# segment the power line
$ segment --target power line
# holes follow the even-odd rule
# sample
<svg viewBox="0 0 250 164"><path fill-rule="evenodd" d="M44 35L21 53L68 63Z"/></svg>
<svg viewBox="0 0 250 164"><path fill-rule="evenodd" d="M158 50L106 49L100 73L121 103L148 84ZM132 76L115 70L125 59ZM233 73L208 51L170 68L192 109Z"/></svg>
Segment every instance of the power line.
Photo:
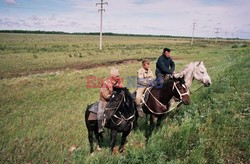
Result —
<svg viewBox="0 0 250 164"><path fill-rule="evenodd" d="M102 7L99 9L98 8L98 12L100 12L100 50L102 50L102 24L103 10L105 13L105 9L103 7L104 4L108 5L108 3L107 2L103 2L103 0L101 0L101 3L96 3L96 6L99 5Z"/></svg>

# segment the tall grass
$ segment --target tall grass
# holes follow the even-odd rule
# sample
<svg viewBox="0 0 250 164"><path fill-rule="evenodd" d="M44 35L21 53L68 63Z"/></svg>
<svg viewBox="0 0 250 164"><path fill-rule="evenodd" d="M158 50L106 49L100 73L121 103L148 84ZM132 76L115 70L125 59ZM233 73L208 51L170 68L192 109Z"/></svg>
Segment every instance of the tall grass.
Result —
<svg viewBox="0 0 250 164"><path fill-rule="evenodd" d="M160 38L143 38L117 37L122 42L117 42L116 37L111 37L108 47L113 49L105 51L110 60L118 60L115 51L124 45L125 53L132 51L138 52L140 57L151 57L151 53L143 49L142 44L153 45L150 52L156 51L154 56L159 56L161 52L160 47L171 45L173 51L172 55L180 58L176 61L177 71L193 60L203 60L212 79L213 85L208 88L203 88L191 96L191 105L182 107L170 114L170 120L155 131L146 144L145 134L147 127L142 119L139 119L139 130L131 133L128 138L125 154L112 155L108 148L109 136L108 131L105 132L105 146L101 152L96 152L94 157L89 156L89 146L87 138L87 132L84 121L84 111L87 105L99 99L99 88L86 88L86 76L92 75L105 78L109 73L110 67L76 71L72 70L14 78L8 78L0 80L0 119L1 131L0 163L7 163L126 163L249 163L250 150L249 127L249 80L247 74L249 70L249 58L250 52L249 47L231 48L234 43L213 44L206 42L202 42L198 45L190 48L186 42L167 40ZM11 35L5 39L7 46L15 47L35 44L28 41L20 45L14 42L33 39L39 47L52 41L57 45L61 45L61 36L42 35L39 39L34 35L15 36ZM11 50L6 50L0 54L1 59L6 59L9 63L1 66L1 71L8 74L8 66L13 64L22 65L28 70L41 68L35 64L31 67L23 60L24 56L34 58L28 53L22 53L6 52ZM136 71L141 67L139 62L116 66L120 71L121 76L125 78L124 84L126 85L126 76L136 75ZM80 36L64 36L64 43L72 44L74 48L82 48L82 44L76 44L75 40L84 40L86 48L94 42L92 37L78 38ZM50 62L46 52L39 54L36 60ZM89 61L100 62L107 60L107 55L99 58L88 58ZM17 54L17 60L11 61L9 57ZM73 145L77 147L75 151L71 152L69 150ZM191 89L195 89L199 85L196 81ZM155 71L155 61L150 65ZM64 65L60 61L60 57L55 55L55 59L59 58L59 64ZM11 68L10 72L17 72L16 68ZM137 55L132 55L131 58L137 58ZM113 55L108 52L114 51Z"/></svg>

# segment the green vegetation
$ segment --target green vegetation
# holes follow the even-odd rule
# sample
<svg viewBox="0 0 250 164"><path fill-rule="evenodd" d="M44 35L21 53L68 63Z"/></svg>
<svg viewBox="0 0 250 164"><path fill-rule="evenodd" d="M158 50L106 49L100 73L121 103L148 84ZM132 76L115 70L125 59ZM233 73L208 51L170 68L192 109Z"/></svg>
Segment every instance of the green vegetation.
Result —
<svg viewBox="0 0 250 164"><path fill-rule="evenodd" d="M249 96L250 83L248 75L250 66L250 53L249 42L244 42L245 46L232 48L233 45L244 44L232 41L221 41L216 44L212 41L197 40L192 48L187 39L173 38L141 37L130 37L114 36L104 37L104 50L100 52L98 48L98 37L94 36L13 34L0 34L0 73L2 78L0 82L0 119L1 131L0 163L116 163L250 163L250 150L250 119ZM120 60L158 57L161 53L163 47L170 47L177 66L177 70L192 61L203 60L212 79L213 84L208 88L203 88L191 96L192 103L188 106L183 106L171 113L169 121L165 123L155 132L146 144L144 120L139 119L139 130L133 132L129 135L125 154L110 155L108 144L109 139L107 129L105 135L105 146L100 153L96 151L94 157L89 156L89 147L87 137L87 132L84 121L84 112L87 105L99 99L99 88L86 88L86 76L92 75L105 78L109 73L111 66L81 70L65 69L71 65L75 65L83 63L104 63L108 61L116 61ZM125 78L124 84L126 85L126 76L136 75L136 71L140 68L140 63L127 63L116 66L120 71L121 76ZM30 76L24 75L42 72L47 69L46 74L37 74ZM195 82L190 90L197 88L200 84ZM68 151L74 144L77 148L72 152ZM151 66L155 71L155 60ZM18 75L23 77L12 78Z"/></svg>

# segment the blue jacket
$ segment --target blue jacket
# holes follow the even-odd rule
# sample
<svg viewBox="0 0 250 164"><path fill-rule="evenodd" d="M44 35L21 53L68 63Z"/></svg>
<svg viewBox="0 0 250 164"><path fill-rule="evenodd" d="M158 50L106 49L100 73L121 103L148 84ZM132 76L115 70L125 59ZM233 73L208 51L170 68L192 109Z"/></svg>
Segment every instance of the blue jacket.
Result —
<svg viewBox="0 0 250 164"><path fill-rule="evenodd" d="M161 55L158 59L158 60L156 64L156 72L155 70L156 77L159 73L164 75L168 74L172 74L175 69L175 63L173 61L170 57L166 57L165 55Z"/></svg>

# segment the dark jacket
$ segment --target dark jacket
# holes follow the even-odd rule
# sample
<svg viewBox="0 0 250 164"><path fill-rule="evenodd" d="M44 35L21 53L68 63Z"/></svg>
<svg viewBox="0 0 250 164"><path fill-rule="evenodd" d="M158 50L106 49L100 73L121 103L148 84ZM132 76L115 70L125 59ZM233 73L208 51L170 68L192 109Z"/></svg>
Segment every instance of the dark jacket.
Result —
<svg viewBox="0 0 250 164"><path fill-rule="evenodd" d="M169 58L164 55L163 55L159 57L157 62L156 65L156 69L155 73L158 78L159 73L160 74L164 74L162 75L171 74L172 74L175 69L175 64L171 58L169 56Z"/></svg>

